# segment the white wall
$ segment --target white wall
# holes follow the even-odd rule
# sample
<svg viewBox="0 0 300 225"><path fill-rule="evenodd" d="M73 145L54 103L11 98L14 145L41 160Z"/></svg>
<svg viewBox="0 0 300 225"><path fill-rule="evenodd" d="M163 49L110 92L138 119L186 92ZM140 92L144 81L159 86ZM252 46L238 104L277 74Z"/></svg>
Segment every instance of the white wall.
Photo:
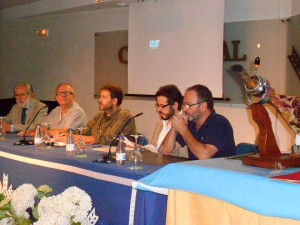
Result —
<svg viewBox="0 0 300 225"><path fill-rule="evenodd" d="M293 70L291 73L286 73L286 66L288 62L286 48L287 50L287 32L288 22L282 22L278 19L269 19L267 20L244 21L238 22L231 22L225 23L224 35L224 39L227 43L228 49L229 47L230 56L232 56L232 40L239 40L240 42L238 51L238 55L240 58L244 55L248 56L246 61L225 61L223 65L224 87L224 96L230 98L232 103L242 103L246 102L244 98L245 94L243 83L239 77L233 74L229 68L235 64L241 64L247 71L250 75L254 74L254 68L253 64L256 57L260 57L261 61L261 65L258 70L258 74L269 80L272 86L276 91L276 93L283 93L291 95L295 95L300 94L299 90L296 92L286 88L286 82L287 76L295 77ZM257 44L260 44L260 48L257 48Z"/></svg>
<svg viewBox="0 0 300 225"><path fill-rule="evenodd" d="M96 11L88 13L83 13L53 16L48 16L20 19L7 22L2 25L0 30L2 39L1 43L3 56L1 58L3 65L0 69L0 78L2 91L0 93L0 98L11 97L12 91L12 87L20 81L29 81L33 85L35 92L37 98L42 99L53 100L54 96L55 88L58 83L67 81L74 84L77 94L77 101L87 110L87 114L90 118L98 108L96 101L93 99L94 93L94 33L102 31L125 30L128 28L128 9L115 9L111 10ZM49 28L49 37L45 39L39 39L35 37L35 31L41 28Z"/></svg>
<svg viewBox="0 0 300 225"><path fill-rule="evenodd" d="M225 22L248 21L257 20L276 19L280 18L281 19L287 18L293 15L299 14L300 10L300 4L299 0L225 0Z"/></svg>
<svg viewBox="0 0 300 225"><path fill-rule="evenodd" d="M279 18L280 4L280 0L226 0L225 3L225 22L248 21L255 20L259 20L272 19ZM290 1L288 0L283 0L286 1Z"/></svg>
<svg viewBox="0 0 300 225"><path fill-rule="evenodd" d="M291 3L292 7L291 5L292 11L291 16L292 14L292 16L300 14L300 1L298 0L292 0L292 5Z"/></svg>

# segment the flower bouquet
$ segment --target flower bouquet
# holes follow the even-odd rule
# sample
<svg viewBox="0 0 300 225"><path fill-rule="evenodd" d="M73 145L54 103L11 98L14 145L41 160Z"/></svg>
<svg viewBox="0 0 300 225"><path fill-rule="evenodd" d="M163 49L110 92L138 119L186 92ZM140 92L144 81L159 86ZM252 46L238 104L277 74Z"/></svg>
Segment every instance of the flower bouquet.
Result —
<svg viewBox="0 0 300 225"><path fill-rule="evenodd" d="M53 189L46 185L36 188L31 184L23 184L13 191L11 185L8 189L8 176L4 174L3 177L3 184L0 180L0 225L80 225L95 225L99 217L95 215L95 207L92 211L92 202L90 196L84 191L74 186L68 188L63 192L55 196L49 196Z"/></svg>

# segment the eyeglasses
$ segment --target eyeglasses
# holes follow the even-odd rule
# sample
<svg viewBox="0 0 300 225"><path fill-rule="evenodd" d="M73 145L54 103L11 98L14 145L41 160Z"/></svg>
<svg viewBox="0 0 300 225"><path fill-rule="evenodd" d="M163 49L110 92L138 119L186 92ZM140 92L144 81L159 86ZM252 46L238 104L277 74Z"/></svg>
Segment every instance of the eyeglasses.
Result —
<svg viewBox="0 0 300 225"><path fill-rule="evenodd" d="M65 91L61 92L57 92L56 95L61 96L68 96L74 94L73 92L68 91Z"/></svg>
<svg viewBox="0 0 300 225"><path fill-rule="evenodd" d="M162 108L162 109L170 105L172 103L168 103L164 105L160 105L156 103L155 106L157 108Z"/></svg>
<svg viewBox="0 0 300 225"><path fill-rule="evenodd" d="M188 109L193 106L196 105L203 103L205 101L199 101L199 102L191 104L186 103L182 103L182 108L184 108Z"/></svg>
<svg viewBox="0 0 300 225"><path fill-rule="evenodd" d="M19 97L23 98L29 94L27 93L25 94L15 94L14 96L15 98L19 98Z"/></svg>

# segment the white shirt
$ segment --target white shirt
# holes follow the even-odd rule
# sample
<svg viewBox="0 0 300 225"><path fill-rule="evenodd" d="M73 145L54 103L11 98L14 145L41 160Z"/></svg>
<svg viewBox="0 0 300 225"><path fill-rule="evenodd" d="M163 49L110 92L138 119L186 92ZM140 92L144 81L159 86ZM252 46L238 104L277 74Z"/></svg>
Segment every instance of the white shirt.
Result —
<svg viewBox="0 0 300 225"><path fill-rule="evenodd" d="M163 127L161 131L157 140L157 143L155 145L156 149L160 149L160 147L163 141L170 130L172 126L171 125L170 121L168 120L164 120L162 121L163 123Z"/></svg>

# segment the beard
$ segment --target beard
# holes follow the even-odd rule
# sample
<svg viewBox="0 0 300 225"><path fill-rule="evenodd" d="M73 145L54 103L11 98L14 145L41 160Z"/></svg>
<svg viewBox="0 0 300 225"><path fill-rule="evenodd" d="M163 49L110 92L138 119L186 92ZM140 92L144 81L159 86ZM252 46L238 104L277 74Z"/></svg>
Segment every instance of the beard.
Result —
<svg viewBox="0 0 300 225"><path fill-rule="evenodd" d="M19 100L15 102L17 103L17 105L22 108L26 106L28 103L25 99L25 101L23 100Z"/></svg>
<svg viewBox="0 0 300 225"><path fill-rule="evenodd" d="M24 102L17 102L17 105L22 108L25 104Z"/></svg>
<svg viewBox="0 0 300 225"><path fill-rule="evenodd" d="M112 112L113 108L113 104L106 104L108 105L99 104L99 108L100 110L108 113Z"/></svg>
<svg viewBox="0 0 300 225"><path fill-rule="evenodd" d="M170 108L170 112L167 114L163 113L159 113L161 119L164 120L168 120L173 116L175 112L173 108Z"/></svg>

